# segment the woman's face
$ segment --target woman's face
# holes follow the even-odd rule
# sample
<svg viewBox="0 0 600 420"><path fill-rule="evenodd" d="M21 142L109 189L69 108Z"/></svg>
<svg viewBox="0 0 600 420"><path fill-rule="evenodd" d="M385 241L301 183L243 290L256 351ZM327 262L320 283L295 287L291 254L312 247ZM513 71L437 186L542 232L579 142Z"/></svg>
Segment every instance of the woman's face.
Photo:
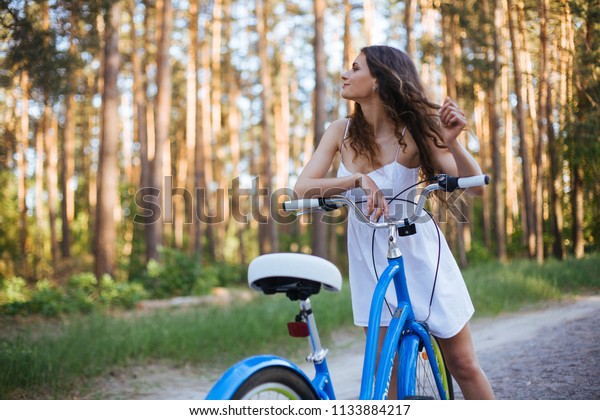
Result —
<svg viewBox="0 0 600 420"><path fill-rule="evenodd" d="M352 68L342 74L343 85L342 88L341 95L344 99L357 101L366 98L375 94L376 80L370 73L364 53L360 53L352 64Z"/></svg>

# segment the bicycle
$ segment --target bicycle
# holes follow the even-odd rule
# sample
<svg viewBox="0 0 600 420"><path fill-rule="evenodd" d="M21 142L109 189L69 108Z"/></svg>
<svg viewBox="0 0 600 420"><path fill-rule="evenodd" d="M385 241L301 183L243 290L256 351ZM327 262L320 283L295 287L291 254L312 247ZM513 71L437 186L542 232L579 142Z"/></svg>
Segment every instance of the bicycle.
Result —
<svg viewBox="0 0 600 420"><path fill-rule="evenodd" d="M435 338L428 331L426 323L416 322L407 286L403 258L396 241L398 234L407 235L416 233L415 223L422 214L428 194L440 188L448 191L486 185L490 182L487 175L458 178L440 174L424 190L411 217L401 220L388 219L383 222L372 222L351 199L343 196L294 200L283 203L283 210L301 212L318 209L330 211L346 205L353 210L360 221L376 229L388 229L388 265L379 278L371 303L359 400L387 399L394 360L398 355L398 399L453 399L452 378L445 364L442 352ZM227 370L208 393L206 399L335 399L335 393L326 359L327 351L322 346L309 297L322 289L337 292L343 287L341 273L331 262L315 256L287 253L276 253L259 256L251 262L248 271L249 286L266 294L284 293L291 301L299 300L300 310L294 322L287 325L291 336L308 338L313 352L306 359L315 366L315 377L311 380L300 368L290 361L275 355L263 355L253 356L239 362ZM386 292L393 280L398 303L381 349L378 364L376 363L380 320Z"/></svg>

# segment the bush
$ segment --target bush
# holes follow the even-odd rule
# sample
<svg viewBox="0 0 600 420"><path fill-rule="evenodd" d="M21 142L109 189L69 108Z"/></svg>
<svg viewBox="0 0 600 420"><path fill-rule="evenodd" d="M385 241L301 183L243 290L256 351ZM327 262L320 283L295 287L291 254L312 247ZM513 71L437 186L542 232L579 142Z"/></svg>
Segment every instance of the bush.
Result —
<svg viewBox="0 0 600 420"><path fill-rule="evenodd" d="M68 308L68 312L72 312L89 313L95 308L95 302L99 297L98 283L95 275L88 272L84 272L75 275L69 278L66 287L66 301Z"/></svg>
<svg viewBox="0 0 600 420"><path fill-rule="evenodd" d="M28 288L26 283L23 279L15 278L0 283L0 314L11 315L20 315L39 314L49 317L54 317L68 313L89 313L98 309L121 308L128 309L134 307L137 302L149 296L141 284L116 282L108 275L104 275L99 283L93 273L83 272L70 277L64 288L60 287L45 279L38 281L34 288Z"/></svg>
<svg viewBox="0 0 600 420"><path fill-rule="evenodd" d="M490 250L481 243L475 241L472 245L471 250L467 252L467 257L470 267L478 264L485 263L492 261L494 261L494 256Z"/></svg>
<svg viewBox="0 0 600 420"><path fill-rule="evenodd" d="M100 301L103 306L108 307L117 307L127 309L133 308L137 302L148 297L148 294L141 283L133 283L115 282L109 275L105 275L101 278L100 285Z"/></svg>
<svg viewBox="0 0 600 420"><path fill-rule="evenodd" d="M239 285L246 284L247 280L247 266L239 264L233 265L221 264L216 266L218 273L218 285L224 287L234 286Z"/></svg>
<svg viewBox="0 0 600 420"><path fill-rule="evenodd" d="M31 299L28 303L26 308L28 313L38 313L48 317L55 317L67 311L67 302L64 295L64 291L49 281L45 279L37 282L33 293Z"/></svg>
<svg viewBox="0 0 600 420"><path fill-rule="evenodd" d="M31 291L28 289L26 281L21 277L12 277L8 279L0 279L0 313L3 313L12 315L17 313L22 309L20 309L31 297Z"/></svg>
<svg viewBox="0 0 600 420"><path fill-rule="evenodd" d="M0 306L8 303L21 302L27 301L29 298L29 292L26 281L21 277L13 277L5 280L0 278Z"/></svg>
<svg viewBox="0 0 600 420"><path fill-rule="evenodd" d="M161 248L160 253L161 259L160 263L154 260L150 260L147 265L145 274L142 279L142 283L153 298L164 298L173 296L190 295L197 283L200 276L200 265L196 259L176 250L167 248Z"/></svg>
<svg viewBox="0 0 600 420"><path fill-rule="evenodd" d="M152 298L166 298L176 296L203 295L209 293L212 288L218 285L224 286L232 284L234 280L239 281L237 270L225 265L219 265L201 266L196 256L192 256L177 250L163 247L160 251L161 262L152 260L147 264L146 272L142 277L141 282Z"/></svg>

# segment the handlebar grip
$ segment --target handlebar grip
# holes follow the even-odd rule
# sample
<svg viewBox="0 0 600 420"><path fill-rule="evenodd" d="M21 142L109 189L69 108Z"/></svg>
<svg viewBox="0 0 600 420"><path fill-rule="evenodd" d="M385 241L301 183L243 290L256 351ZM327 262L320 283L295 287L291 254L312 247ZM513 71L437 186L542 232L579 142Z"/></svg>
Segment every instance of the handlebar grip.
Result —
<svg viewBox="0 0 600 420"><path fill-rule="evenodd" d="M296 200L286 201L282 203L282 209L286 211L292 211L309 209L320 208L320 200L317 198L313 198L311 199L300 199Z"/></svg>
<svg viewBox="0 0 600 420"><path fill-rule="evenodd" d="M455 177L442 174L438 176L438 184L440 187L448 192L452 192L458 189L466 189L464 188L483 186L489 184L490 178L488 175L480 175L465 177Z"/></svg>
<svg viewBox="0 0 600 420"><path fill-rule="evenodd" d="M490 180L489 175L479 175L475 176L465 177L458 178L458 188L467 188L472 187L483 186L489 184Z"/></svg>
<svg viewBox="0 0 600 420"><path fill-rule="evenodd" d="M328 198L313 198L311 199L303 199L287 201L282 203L282 209L288 211L309 210L318 208L326 211L330 211L335 210L341 207L341 204L337 204Z"/></svg>

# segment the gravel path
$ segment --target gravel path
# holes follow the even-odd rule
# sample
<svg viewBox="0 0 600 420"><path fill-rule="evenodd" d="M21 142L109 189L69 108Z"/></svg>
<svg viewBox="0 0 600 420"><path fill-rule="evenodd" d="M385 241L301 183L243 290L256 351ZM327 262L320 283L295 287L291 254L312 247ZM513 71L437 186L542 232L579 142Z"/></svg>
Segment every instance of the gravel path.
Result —
<svg viewBox="0 0 600 420"><path fill-rule="evenodd" d="M600 316L600 296L588 296L542 309L472 321L472 328L475 345L480 362L490 381L498 399L516 400L551 399L600 400L600 328L598 320ZM145 399L166 400L203 398L220 374L213 369L184 367L176 368L158 365L134 368L101 380L96 387L96 392L89 398L102 399ZM338 399L356 399L359 391L364 339L361 329L356 328L336 334L335 343L327 357ZM294 359L309 372L313 372L312 366ZM462 398L459 391L456 399Z"/></svg>
<svg viewBox="0 0 600 420"><path fill-rule="evenodd" d="M477 346L480 362L490 381L498 398L515 400L556 399L582 400L587 399L600 400L600 325L598 320L600 316L600 296L581 299L568 305L563 305L547 310L515 315L494 321L490 320L477 325ZM505 336L498 341L494 335Z"/></svg>

